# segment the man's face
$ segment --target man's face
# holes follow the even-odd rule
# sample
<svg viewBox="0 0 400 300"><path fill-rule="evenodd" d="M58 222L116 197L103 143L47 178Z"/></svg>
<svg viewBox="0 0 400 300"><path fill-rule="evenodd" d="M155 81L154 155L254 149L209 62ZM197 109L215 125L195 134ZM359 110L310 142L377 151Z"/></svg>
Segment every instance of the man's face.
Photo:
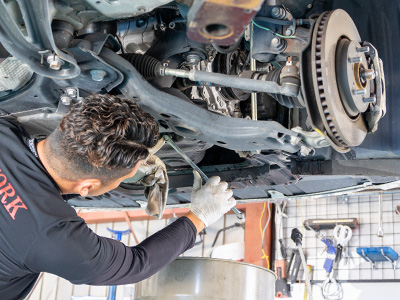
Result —
<svg viewBox="0 0 400 300"><path fill-rule="evenodd" d="M139 161L129 174L126 175L120 178L118 178L105 184L101 184L98 188L94 187L90 189L87 195L88 196L96 196L101 195L112 190L116 188L120 185L120 183L126 179L134 176L138 170L143 161Z"/></svg>

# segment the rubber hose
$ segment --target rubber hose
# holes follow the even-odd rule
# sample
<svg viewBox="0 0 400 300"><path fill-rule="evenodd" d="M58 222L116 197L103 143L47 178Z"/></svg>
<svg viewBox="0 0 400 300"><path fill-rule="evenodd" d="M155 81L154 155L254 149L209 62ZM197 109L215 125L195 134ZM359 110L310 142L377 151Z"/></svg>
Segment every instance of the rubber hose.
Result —
<svg viewBox="0 0 400 300"><path fill-rule="evenodd" d="M289 26L293 24L293 22L289 20L282 20L266 17L258 17L254 18L254 20L256 23L257 21L264 22L272 24L285 26Z"/></svg>
<svg viewBox="0 0 400 300"><path fill-rule="evenodd" d="M130 63L134 66L137 70L146 80L150 80L156 78L160 76L160 74L159 70L160 70L162 66L161 62L154 58L150 56L133 53L129 53L127 54L121 54L120 56L127 60Z"/></svg>

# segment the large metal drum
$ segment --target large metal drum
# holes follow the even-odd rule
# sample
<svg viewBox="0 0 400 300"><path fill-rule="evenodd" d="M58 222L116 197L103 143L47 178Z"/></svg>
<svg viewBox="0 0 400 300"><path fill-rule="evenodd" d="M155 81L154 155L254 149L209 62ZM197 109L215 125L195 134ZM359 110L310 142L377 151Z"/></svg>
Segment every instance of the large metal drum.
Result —
<svg viewBox="0 0 400 300"><path fill-rule="evenodd" d="M157 273L149 278L135 285L135 300L142 300L217 300L267 300L274 299L276 275L273 272L265 268L235 261L218 259L186 257L187 258L179 258Z"/></svg>

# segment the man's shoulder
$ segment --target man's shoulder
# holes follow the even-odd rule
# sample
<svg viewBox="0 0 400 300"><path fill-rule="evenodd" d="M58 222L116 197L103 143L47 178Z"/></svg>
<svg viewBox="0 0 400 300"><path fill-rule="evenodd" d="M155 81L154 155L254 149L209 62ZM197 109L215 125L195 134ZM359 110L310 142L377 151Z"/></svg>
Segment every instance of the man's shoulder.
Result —
<svg viewBox="0 0 400 300"><path fill-rule="evenodd" d="M6 138L14 138L22 140L25 139L29 138L29 134L22 126L18 121L16 118L1 118L0 116L0 134L3 141Z"/></svg>

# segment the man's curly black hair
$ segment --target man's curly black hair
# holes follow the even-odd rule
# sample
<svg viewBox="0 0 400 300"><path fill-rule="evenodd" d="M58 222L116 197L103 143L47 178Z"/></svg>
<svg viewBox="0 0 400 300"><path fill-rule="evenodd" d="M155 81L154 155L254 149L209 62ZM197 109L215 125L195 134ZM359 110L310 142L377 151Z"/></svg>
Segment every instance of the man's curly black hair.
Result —
<svg viewBox="0 0 400 300"><path fill-rule="evenodd" d="M137 162L144 159L149 155L148 148L152 147L157 143L159 135L159 129L156 121L151 115L143 111L134 101L118 96L94 94L74 105L62 120L59 126L49 137L50 143L50 157L56 157L60 159L50 159L51 167L56 170L58 174L66 179L73 180L89 178L97 178L103 181L107 181L125 176L134 168Z"/></svg>

